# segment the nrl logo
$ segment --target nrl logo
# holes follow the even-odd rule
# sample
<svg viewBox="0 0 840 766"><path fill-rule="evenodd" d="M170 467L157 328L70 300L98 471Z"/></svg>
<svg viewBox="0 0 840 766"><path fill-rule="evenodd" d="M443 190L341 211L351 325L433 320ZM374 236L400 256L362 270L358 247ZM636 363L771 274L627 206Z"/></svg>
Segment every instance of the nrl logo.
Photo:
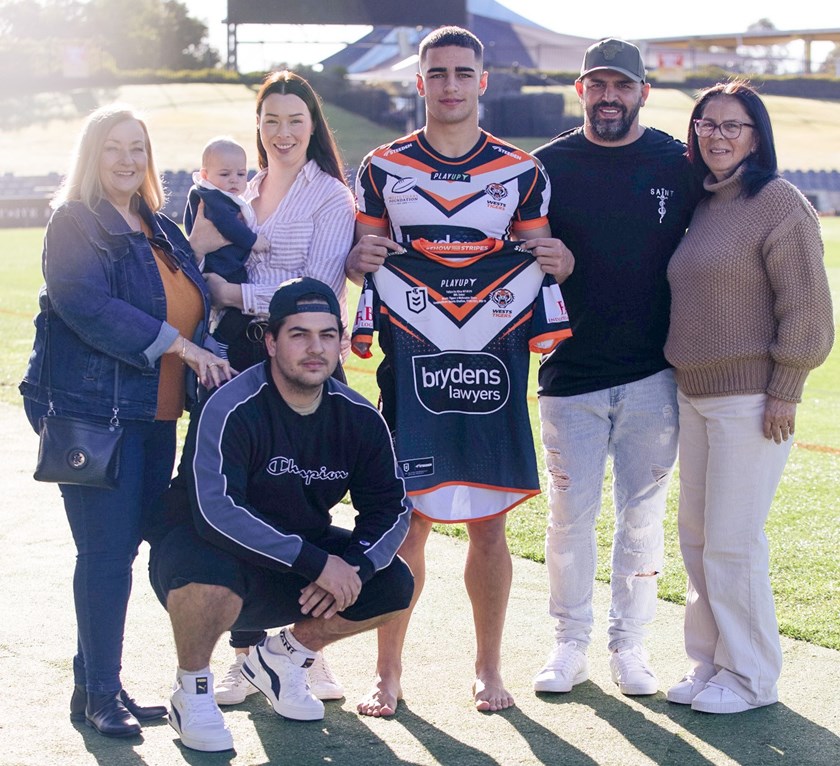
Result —
<svg viewBox="0 0 840 766"><path fill-rule="evenodd" d="M418 287L414 287L406 291L407 308L414 313L420 313L427 307L427 293L426 288Z"/></svg>

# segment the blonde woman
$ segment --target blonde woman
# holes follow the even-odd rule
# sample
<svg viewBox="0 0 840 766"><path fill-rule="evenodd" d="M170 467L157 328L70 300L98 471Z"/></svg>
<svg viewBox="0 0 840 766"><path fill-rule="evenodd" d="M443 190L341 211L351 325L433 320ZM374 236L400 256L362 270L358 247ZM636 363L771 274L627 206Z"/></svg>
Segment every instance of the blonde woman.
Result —
<svg viewBox="0 0 840 766"><path fill-rule="evenodd" d="M36 324L34 348L20 388L29 420L34 428L50 406L58 413L104 422L111 418L118 375L117 413L124 430L117 487L111 489L59 484L77 551L74 585L78 640L73 664L75 687L71 700L71 720L83 722L106 736L125 737L140 734L140 722L164 716L164 706L141 707L123 690L120 675L124 625L135 558L149 510L168 485L175 457L175 426L187 400L195 394L196 376L207 388L219 384L232 375L228 363L202 347L209 311L209 297L189 245L176 224L159 212L164 200L145 123L126 107L104 107L91 114L84 125L68 176L56 198L44 240L43 269L46 286Z"/></svg>

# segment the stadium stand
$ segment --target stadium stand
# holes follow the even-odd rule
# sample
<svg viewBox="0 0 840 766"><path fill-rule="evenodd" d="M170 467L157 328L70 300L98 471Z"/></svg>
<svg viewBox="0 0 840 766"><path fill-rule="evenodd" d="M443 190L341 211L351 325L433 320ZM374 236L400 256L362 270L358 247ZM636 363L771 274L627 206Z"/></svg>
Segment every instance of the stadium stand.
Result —
<svg viewBox="0 0 840 766"><path fill-rule="evenodd" d="M10 173L0 174L0 228L27 227L45 227L50 215L49 202L61 182L61 176L55 172L45 176L17 176ZM800 189L820 213L829 215L840 213L840 171L794 169L781 171L782 176ZM163 211L177 223L182 223L184 210L189 190L192 184L192 173L184 170L163 172L164 186L167 192L167 202ZM351 186L356 170L350 167L346 174Z"/></svg>

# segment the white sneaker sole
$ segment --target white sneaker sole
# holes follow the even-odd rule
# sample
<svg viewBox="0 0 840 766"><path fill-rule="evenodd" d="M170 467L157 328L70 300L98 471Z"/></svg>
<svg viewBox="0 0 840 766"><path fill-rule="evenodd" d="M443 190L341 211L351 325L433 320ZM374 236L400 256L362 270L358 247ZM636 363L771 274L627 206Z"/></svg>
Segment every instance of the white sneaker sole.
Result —
<svg viewBox="0 0 840 766"><path fill-rule="evenodd" d="M310 682L310 687L313 695L323 701L329 701L343 699L345 695L343 688L333 685L316 686Z"/></svg>
<svg viewBox="0 0 840 766"><path fill-rule="evenodd" d="M171 708L168 717L168 721L170 725L177 733L183 745L190 749L203 752L221 752L234 749L232 734L228 731L220 732L217 736L211 737L207 736L201 737L195 737L189 734L185 734L180 728L177 721L177 712L175 708Z"/></svg>
<svg viewBox="0 0 840 766"><path fill-rule="evenodd" d="M762 706L753 705L743 700L739 700L726 703L718 702L706 702L694 700L691 704L691 708L695 711L713 714L734 714L744 712L755 709Z"/></svg>
<svg viewBox="0 0 840 766"><path fill-rule="evenodd" d="M555 678L540 678L539 674L534 680L533 687L535 692L554 693L566 693L570 692L574 686L584 682L589 678L588 668L584 668L573 678L570 684Z"/></svg>
<svg viewBox="0 0 840 766"><path fill-rule="evenodd" d="M624 684L614 678L613 681L619 688L620 693L626 696L649 696L657 694L659 690L659 686L657 681L652 681L647 684Z"/></svg>
<svg viewBox="0 0 840 766"><path fill-rule="evenodd" d="M697 683L685 686L679 685L683 687L678 689L673 687L666 692L666 699L673 704L687 705L691 705L694 699L705 687L705 683Z"/></svg>
<svg viewBox="0 0 840 766"><path fill-rule="evenodd" d="M214 690L214 694L216 702L219 706L228 706L240 704L249 696L258 692L259 690L247 681L242 685L243 689L239 690L239 694L234 694L229 691Z"/></svg>
<svg viewBox="0 0 840 766"><path fill-rule="evenodd" d="M282 716L293 720L310 721L323 719L325 710L322 702L317 706L311 704L299 705L290 702L279 696L282 687L279 677L262 658L262 647L256 647L248 656L243 664L242 671L244 676L268 699L276 713Z"/></svg>

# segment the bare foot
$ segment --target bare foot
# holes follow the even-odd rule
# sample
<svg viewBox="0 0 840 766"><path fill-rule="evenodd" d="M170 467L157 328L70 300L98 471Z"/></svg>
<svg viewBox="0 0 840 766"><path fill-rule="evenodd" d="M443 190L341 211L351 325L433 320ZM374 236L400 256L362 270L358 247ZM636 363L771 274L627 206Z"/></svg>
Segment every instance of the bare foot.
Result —
<svg viewBox="0 0 840 766"><path fill-rule="evenodd" d="M372 689L364 699L357 704L357 712L362 715L377 717L386 717L395 715L399 699L402 699L402 691L398 680L390 682L378 676Z"/></svg>
<svg viewBox="0 0 840 766"><path fill-rule="evenodd" d="M488 679L477 678L473 685L473 693L476 709L482 712L494 712L514 706L515 702L511 694L505 689L500 676L496 675Z"/></svg>

